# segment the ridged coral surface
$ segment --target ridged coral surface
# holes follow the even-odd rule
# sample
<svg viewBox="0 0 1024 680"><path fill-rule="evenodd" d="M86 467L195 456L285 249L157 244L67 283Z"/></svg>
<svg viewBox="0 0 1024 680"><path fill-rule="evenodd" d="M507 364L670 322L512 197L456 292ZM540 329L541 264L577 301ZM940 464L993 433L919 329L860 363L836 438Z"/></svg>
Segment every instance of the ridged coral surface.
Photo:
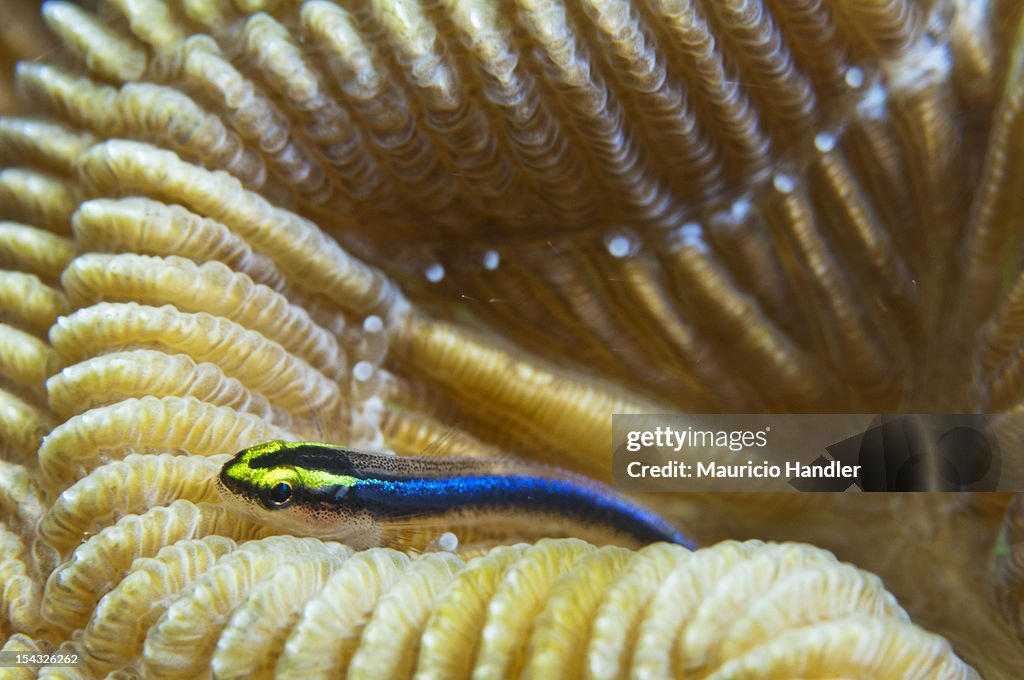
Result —
<svg viewBox="0 0 1024 680"><path fill-rule="evenodd" d="M0 630L8 649L66 648L86 653L90 675L125 667L154 676L306 674L347 668L352 677L567 676L612 677L977 677L1023 676L1020 502L1005 495L661 495L645 499L703 545L743 538L816 543L839 555L793 543L723 543L692 554L661 545L635 553L571 540L410 556L278 536L221 506L210 482L227 455L265 439L315 439L412 455L437 442L448 454L526 456L607 480L612 412L964 412L1024 409L1024 277L1021 273L1024 14L1013 0L676 0L354 1L104 0L84 6L48 1L41 24L32 3L3 2L0 165Z"/></svg>
<svg viewBox="0 0 1024 680"><path fill-rule="evenodd" d="M804 545L726 542L692 553L678 546L657 544L638 552L612 546L599 549L573 538L499 547L466 562L445 551L415 557L380 547L357 553L338 544L281 536L235 544L231 527L202 527L183 534L173 530L198 507L180 500L163 512L151 512L138 519L130 517L87 542L50 577L43 596L43 616L81 634L62 649L79 653L85 661L71 676L102 676L113 671L150 677L323 677L380 678L613 677L778 678L794 677L979 678L941 638L914 626L877 577L838 562L830 553ZM5 650L32 649L40 643L19 632L8 639ZM136 539L128 546L122 531ZM49 667L43 677L61 672Z"/></svg>

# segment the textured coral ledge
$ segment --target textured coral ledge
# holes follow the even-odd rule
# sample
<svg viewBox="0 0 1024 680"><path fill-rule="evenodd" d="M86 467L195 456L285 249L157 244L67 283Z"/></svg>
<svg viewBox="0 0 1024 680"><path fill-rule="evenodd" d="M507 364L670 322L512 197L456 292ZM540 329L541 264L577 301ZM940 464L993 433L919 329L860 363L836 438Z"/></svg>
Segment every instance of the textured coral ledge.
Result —
<svg viewBox="0 0 1024 680"><path fill-rule="evenodd" d="M0 414L1 630L10 649L65 643L88 653L91 672L140 662L153 673L201 669L233 674L331 658L288 653L285 638L314 646L327 621L362 633L339 654L354 674L464 663L483 677L519 671L546 674L560 654L587 648L579 672L614 675L616 659L646 678L688 672L715 677L973 677L947 644L910 623L876 579L809 546L726 543L691 555L662 546L637 554L568 542L502 549L464 567L461 557L436 553L412 560L388 551L351 556L344 548L264 534L216 505L209 482L224 454L269 437L322 438L413 454L440 438L451 452L529 455L606 478L610 413L670 410L963 410L1017 408L1024 399L1024 280L1019 270L1024 85L1016 3L591 1L294 3L110 0L91 11L51 2L43 12L62 49L18 66L19 114L0 120ZM1019 498L1003 519L1008 497L659 497L652 502L706 544L732 535L811 539L881 573L917 621L942 632L985 677L1021 677L1022 525ZM3 61L33 53L15 21L4 23ZM358 605L317 594L359 578ZM211 627L179 625L202 610Z"/></svg>
<svg viewBox="0 0 1024 680"><path fill-rule="evenodd" d="M84 651L90 673L97 675L129 667L154 677L245 677L328 678L347 673L350 678L563 677L716 678L860 677L881 678L979 678L950 651L947 641L916 628L875 576L838 562L831 554L808 546L726 542L694 553L662 543L635 553L618 547L597 548L572 538L501 547L466 563L450 553L429 553L416 558L384 548L355 553L337 544L280 536L238 544L222 535L180 539L150 557L132 558L142 550L126 546L125 536L155 543L209 532L215 509L179 501L100 533L51 579L42 610L69 628L82 626L81 640L62 649ZM12 635L4 650L31 650L38 647L29 636ZM11 612L25 616L31 603L21 600Z"/></svg>

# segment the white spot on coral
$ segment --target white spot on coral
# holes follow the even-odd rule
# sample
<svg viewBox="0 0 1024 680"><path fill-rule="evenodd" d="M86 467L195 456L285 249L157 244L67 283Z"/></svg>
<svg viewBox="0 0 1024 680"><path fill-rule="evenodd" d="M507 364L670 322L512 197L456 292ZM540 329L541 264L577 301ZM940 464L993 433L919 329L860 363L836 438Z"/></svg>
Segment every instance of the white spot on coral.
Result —
<svg viewBox="0 0 1024 680"><path fill-rule="evenodd" d="M823 153L831 151L835 148L837 141L835 135L825 132L821 132L814 137L814 144L816 148Z"/></svg>
<svg viewBox="0 0 1024 680"><path fill-rule="evenodd" d="M681 226L678 230L678 238L682 245L693 248L702 253L707 253L709 249L704 239L703 228L699 223L693 222L689 222Z"/></svg>
<svg viewBox="0 0 1024 680"><path fill-rule="evenodd" d="M794 178L788 175L779 173L773 178L773 185L777 191L784 194L788 194L794 191L796 184Z"/></svg>
<svg viewBox="0 0 1024 680"><path fill-rule="evenodd" d="M748 217L751 210L751 203L749 199L741 198L733 203L730 209L731 217L738 221L743 221ZM685 229L688 225L684 225ZM699 228L700 225L695 225Z"/></svg>
<svg viewBox="0 0 1024 680"><path fill-rule="evenodd" d="M427 280L432 283L437 283L444 279L445 273L444 267L439 263L432 263L426 268L424 273Z"/></svg>
<svg viewBox="0 0 1024 680"><path fill-rule="evenodd" d="M853 89L859 89L864 85L865 79L863 70L857 67L851 67L846 71L845 80L847 86Z"/></svg>
<svg viewBox="0 0 1024 680"><path fill-rule="evenodd" d="M620 258L626 257L636 252L638 244L635 238L628 234L620 232L614 232L605 236L605 245L608 251L613 257Z"/></svg>
<svg viewBox="0 0 1024 680"><path fill-rule="evenodd" d="M458 548L459 542L457 536L451 532L444 532L438 539L438 545L443 551L453 552Z"/></svg>
<svg viewBox="0 0 1024 680"><path fill-rule="evenodd" d="M875 119L881 119L886 117L886 105L887 95L884 87L878 83L874 83L865 93L857 105L857 109L860 114L866 118Z"/></svg>
<svg viewBox="0 0 1024 680"><path fill-rule="evenodd" d="M366 361L358 361L353 367L353 376L357 381L366 382L373 376L374 368L370 362Z"/></svg>

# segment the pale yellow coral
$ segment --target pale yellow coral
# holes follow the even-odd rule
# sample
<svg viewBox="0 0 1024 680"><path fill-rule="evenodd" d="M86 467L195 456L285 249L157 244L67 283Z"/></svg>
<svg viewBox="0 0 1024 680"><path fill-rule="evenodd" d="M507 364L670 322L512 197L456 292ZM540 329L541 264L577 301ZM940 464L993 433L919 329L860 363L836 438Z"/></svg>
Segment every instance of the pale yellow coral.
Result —
<svg viewBox="0 0 1024 680"><path fill-rule="evenodd" d="M41 644L29 636L22 633L16 633L8 638L0 650L7 652L26 652L28 653L49 651L49 646L45 644ZM38 677L37 671L30 667L23 666L7 669L9 677L13 680L32 680Z"/></svg>
<svg viewBox="0 0 1024 680"><path fill-rule="evenodd" d="M236 545L227 539L185 539L138 560L111 580L117 585L100 600L79 644L91 673L134 667L154 677L205 677L207 665L218 676L246 675L296 677L301 665L304 677L463 677L541 677L600 677L612 669L601 661L609 645L625 650L635 630L654 630L660 618L658 605L678 608L683 631L667 638L667 659L673 659L695 630L703 636L702 663L670 660L670 674L698 678L868 677L885 678L975 678L980 677L953 654L945 641L914 626L896 605L878 607L878 598L891 600L871 577L810 546L726 543L694 553L657 545L637 553L614 547L598 549L575 540L543 541L533 546L502 547L466 563L450 553L431 553L412 559L384 548L356 554L341 546L282 536ZM696 593L674 590L680 572L709 585L719 576L760 567L766 561L774 566L779 583L813 583L819 574L837 586L782 626L761 628L748 638L748 645L726 653L731 625L714 632L700 621L701 612L721 610L730 594L719 587ZM646 574L651 587L676 596L638 609L635 624L608 628L600 645L593 637L593 614L611 607L624 582L636 578L653 557L665 567ZM636 656L625 656L614 673L641 678L668 677L649 666L641 645ZM771 587L751 601L779 604ZM832 606L832 598L854 593L839 610ZM100 555L82 557L92 568ZM809 573L803 565L819 565Z"/></svg>
<svg viewBox="0 0 1024 680"><path fill-rule="evenodd" d="M82 636L82 647L88 669L97 674L115 670L128 663L141 652L148 629L155 624L167 606L167 602L201 574L210 568L224 555L236 549L234 541L223 536L214 535L196 539L185 539L164 547L154 556L135 559L125 578L109 593L100 600L92 617Z"/></svg>
<svg viewBox="0 0 1024 680"><path fill-rule="evenodd" d="M54 501L39 520L36 530L39 537L64 556L83 539L94 534L120 516L143 511L150 507L167 505L179 498L197 503L214 502L218 499L212 484L220 467L226 460L225 456L203 457L199 456L145 455L131 454L123 460L106 464L64 490Z"/></svg>
<svg viewBox="0 0 1024 680"><path fill-rule="evenodd" d="M0 417L4 426L0 429L0 445L6 458L21 462L33 462L36 458L38 447L42 437L53 428L53 423L49 415L42 409L36 407L15 395L4 390L0 390Z"/></svg>
<svg viewBox="0 0 1024 680"><path fill-rule="evenodd" d="M4 211L6 218L41 227L59 235L69 234L70 218L80 201L77 195L76 186L59 177L41 171L18 168L8 168L0 171L0 207Z"/></svg>
<svg viewBox="0 0 1024 680"><path fill-rule="evenodd" d="M360 642L360 635L377 603L385 592L389 592L408 567L410 559L406 554L388 550L374 550L356 553L333 574L319 594L307 600L302 616L296 623L280 657L277 661L276 672L282 678L328 678L343 672L348 666Z"/></svg>
<svg viewBox="0 0 1024 680"><path fill-rule="evenodd" d="M40 628L39 610L40 594L39 586L29 567L30 562L24 542L19 536L0 524L0 634L6 638L17 633L33 633Z"/></svg>
<svg viewBox="0 0 1024 680"><path fill-rule="evenodd" d="M284 409L272 406L262 394L250 390L234 378L226 376L217 363L197 362L186 354L169 354L155 350L138 349L125 352L113 352L96 356L65 368L47 380L47 391L50 408L61 417L68 418L96 407L110 405L132 397L155 396L193 397L202 402L227 407L256 416L288 430L292 419Z"/></svg>
<svg viewBox="0 0 1024 680"><path fill-rule="evenodd" d="M3 270L0 274L0 305L3 309L2 318L8 318L16 325L29 330L37 335L45 335L58 316L69 309L68 302L63 293L42 283L36 275Z"/></svg>
<svg viewBox="0 0 1024 680"><path fill-rule="evenodd" d="M233 442L229 449L236 448L247 442L278 438L293 439L291 434L254 416L199 401L192 397L168 397L158 398L147 396L140 399L128 399L109 406L100 407L72 417L52 430L43 440L39 448L39 465L49 481L61 488L82 477L90 470L112 460L125 457L130 451L159 452L168 449L200 455L214 455L224 452L224 442Z"/></svg>
<svg viewBox="0 0 1024 680"><path fill-rule="evenodd" d="M214 534L243 539L272 533L262 527L256 526L216 505L191 503L182 499L167 506L157 506L139 515L128 515L78 546L69 560L61 563L49 576L44 593L41 610L44 617L57 632L68 633L83 626L89 619L99 599L119 582L136 558L155 555L162 546L184 539Z"/></svg>
<svg viewBox="0 0 1024 680"><path fill-rule="evenodd" d="M248 601L251 594L258 593L266 578L273 578L278 569L288 570L300 555L321 553L341 557L352 553L347 547L334 544L323 544L313 539L298 539L282 536L266 543L245 545L218 562L187 586L148 632L143 648L143 662L146 673L154 677L199 677L209 665L218 648L217 642L225 625L231 625L229 615ZM292 602L293 607L301 607L301 602Z"/></svg>
<svg viewBox="0 0 1024 680"><path fill-rule="evenodd" d="M43 386L47 377L55 372L59 360L55 351L46 343L26 332L7 324L0 324L0 371L4 378L27 390L34 396L41 396L44 392Z"/></svg>

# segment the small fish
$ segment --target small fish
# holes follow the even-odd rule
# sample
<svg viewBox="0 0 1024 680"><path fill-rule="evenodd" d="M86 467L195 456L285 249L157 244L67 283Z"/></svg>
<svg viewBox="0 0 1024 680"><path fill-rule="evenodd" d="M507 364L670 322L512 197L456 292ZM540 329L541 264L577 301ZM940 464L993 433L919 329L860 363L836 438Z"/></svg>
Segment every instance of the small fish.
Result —
<svg viewBox="0 0 1024 680"><path fill-rule="evenodd" d="M292 533L342 541L358 549L383 546L417 550L444 531L456 533L460 541L496 541L503 537L575 536L596 544L615 544L633 547L663 540L693 548L686 537L661 517L592 480L552 467L496 458L448 457L405 457L361 452L321 443L271 441L243 450L225 464L219 476L218 489L227 502L261 522Z"/></svg>

